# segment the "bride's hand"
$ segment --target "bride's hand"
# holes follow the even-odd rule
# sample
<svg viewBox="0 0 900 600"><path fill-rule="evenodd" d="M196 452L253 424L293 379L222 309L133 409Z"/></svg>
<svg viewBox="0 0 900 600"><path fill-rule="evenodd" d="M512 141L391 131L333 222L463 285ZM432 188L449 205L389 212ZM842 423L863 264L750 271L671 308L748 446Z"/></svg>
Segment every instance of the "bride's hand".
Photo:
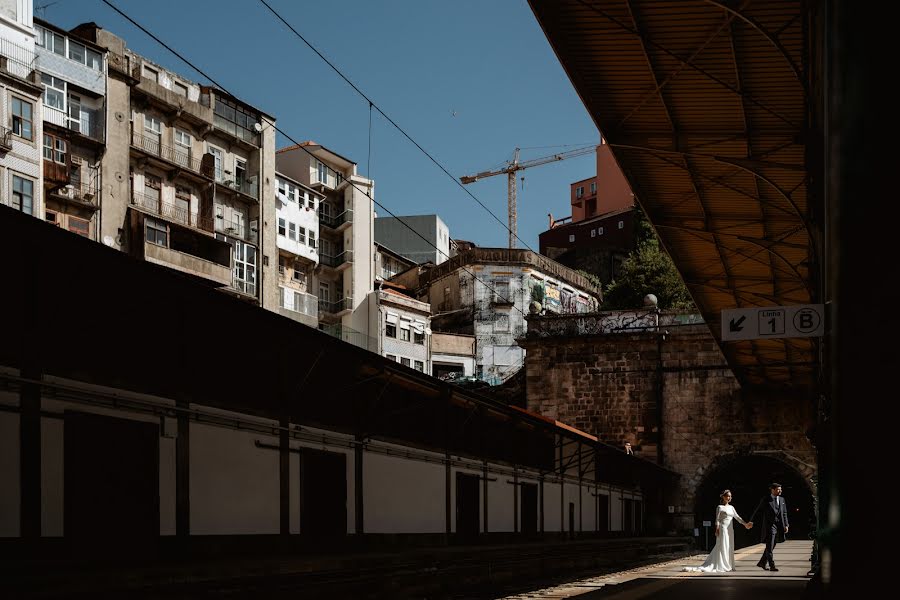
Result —
<svg viewBox="0 0 900 600"><path fill-rule="evenodd" d="M715 536L719 536L719 528L717 527L715 531Z"/></svg>

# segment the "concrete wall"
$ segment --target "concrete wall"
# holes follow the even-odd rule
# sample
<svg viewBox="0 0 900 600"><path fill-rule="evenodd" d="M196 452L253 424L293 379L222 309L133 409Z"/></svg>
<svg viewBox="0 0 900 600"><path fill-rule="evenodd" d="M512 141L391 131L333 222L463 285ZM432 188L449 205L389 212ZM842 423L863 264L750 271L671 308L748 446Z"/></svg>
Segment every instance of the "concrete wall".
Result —
<svg viewBox="0 0 900 600"><path fill-rule="evenodd" d="M375 218L375 240L416 263L431 262L438 265L450 258L450 236L448 226L436 215L409 215L411 216L383 217Z"/></svg>

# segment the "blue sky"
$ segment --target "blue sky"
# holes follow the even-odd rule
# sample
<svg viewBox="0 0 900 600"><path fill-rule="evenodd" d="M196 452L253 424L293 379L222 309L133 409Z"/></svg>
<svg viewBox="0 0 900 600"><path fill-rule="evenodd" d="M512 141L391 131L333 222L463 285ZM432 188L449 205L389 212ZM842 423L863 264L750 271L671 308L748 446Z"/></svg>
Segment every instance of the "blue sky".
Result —
<svg viewBox="0 0 900 600"><path fill-rule="evenodd" d="M338 2L303 0L269 0L278 11L380 107L456 177L502 166L518 145L525 160L564 151L559 145L596 143L600 137L524 0L345 0ZM187 57L239 97L277 118L278 127L298 140L312 139L357 162L360 173L376 179L376 199L395 214L439 214L450 227L451 235L485 246L507 246L507 231L376 112L373 120L370 158L368 104L256 0L110 0ZM569 215L568 183L594 175L594 154L523 170L526 187L519 189L518 234L527 245L538 250L538 234L547 228L547 212L557 217ZM89 20L125 38L129 48L200 83L201 77L98 0L34 0L40 17L67 29ZM466 186L506 224L506 176L497 176ZM279 138L279 147L290 143Z"/></svg>

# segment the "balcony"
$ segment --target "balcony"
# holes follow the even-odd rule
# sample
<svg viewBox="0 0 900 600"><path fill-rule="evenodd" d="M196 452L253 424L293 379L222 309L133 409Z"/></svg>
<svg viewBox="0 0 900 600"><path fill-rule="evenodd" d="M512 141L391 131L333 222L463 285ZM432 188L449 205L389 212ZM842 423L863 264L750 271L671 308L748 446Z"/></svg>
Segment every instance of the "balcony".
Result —
<svg viewBox="0 0 900 600"><path fill-rule="evenodd" d="M76 133L94 142L102 144L105 140L105 131L103 121L102 110L92 109L82 106L80 112L80 118L76 119L70 118L67 112L44 104L42 108L44 121Z"/></svg>
<svg viewBox="0 0 900 600"><path fill-rule="evenodd" d="M188 208L165 202L151 195L132 192L132 205L146 212L159 216L172 222L212 233L214 225L211 219L192 212Z"/></svg>
<svg viewBox="0 0 900 600"><path fill-rule="evenodd" d="M353 265L353 251L347 250L336 256L332 256L321 253L319 255L319 260L320 264L342 271Z"/></svg>
<svg viewBox="0 0 900 600"><path fill-rule="evenodd" d="M83 183L78 184L68 184L52 191L51 193L54 197L67 199L86 207L95 208L99 208L99 195L95 184ZM46 169L45 171L45 181L46 179ZM45 160L45 167L47 163Z"/></svg>
<svg viewBox="0 0 900 600"><path fill-rule="evenodd" d="M146 135L133 131L131 139L131 145L143 153L166 162L170 166L178 170L186 170L192 173L197 174L206 179L212 179L214 169L210 168L211 162L207 161L206 166L201 159L194 158L187 152L161 144L159 137Z"/></svg>
<svg viewBox="0 0 900 600"><path fill-rule="evenodd" d="M319 312L338 317L348 314L353 311L353 299L350 297L346 297L335 302L319 301Z"/></svg>
<svg viewBox="0 0 900 600"><path fill-rule="evenodd" d="M348 209L336 216L333 216L325 214L320 214L319 218L320 224L338 231L342 231L348 228L353 223L353 211Z"/></svg>
<svg viewBox="0 0 900 600"><path fill-rule="evenodd" d="M35 53L28 49L12 42L7 39L3 38L0 41L0 70L19 78L35 82L36 78L34 73L35 65Z"/></svg>
<svg viewBox="0 0 900 600"><path fill-rule="evenodd" d="M144 260L212 281L222 286L228 286L232 284L232 272L231 268L208 259L172 248L158 245L144 240Z"/></svg>
<svg viewBox="0 0 900 600"><path fill-rule="evenodd" d="M258 187L255 181L251 182L245 179L240 181L226 180L221 171L215 171L215 177L217 184L226 190L240 193L253 199L258 201L259 195Z"/></svg>
<svg viewBox="0 0 900 600"><path fill-rule="evenodd" d="M6 127L0 126L0 150L7 151L12 150L12 131Z"/></svg>
<svg viewBox="0 0 900 600"><path fill-rule="evenodd" d="M51 160L43 159L42 164L43 175L45 183L56 186L60 186L68 184L71 177L69 167L65 164L58 163Z"/></svg>
<svg viewBox="0 0 900 600"><path fill-rule="evenodd" d="M258 231L249 228L245 221L239 220L227 220L223 218L215 218L215 231L229 236L244 240L253 244L258 244Z"/></svg>
<svg viewBox="0 0 900 600"><path fill-rule="evenodd" d="M285 303L284 293L281 289L281 301L279 311L282 315L302 323L306 325L315 327L318 323L318 298L314 295L298 292L293 293L293 306L287 306Z"/></svg>

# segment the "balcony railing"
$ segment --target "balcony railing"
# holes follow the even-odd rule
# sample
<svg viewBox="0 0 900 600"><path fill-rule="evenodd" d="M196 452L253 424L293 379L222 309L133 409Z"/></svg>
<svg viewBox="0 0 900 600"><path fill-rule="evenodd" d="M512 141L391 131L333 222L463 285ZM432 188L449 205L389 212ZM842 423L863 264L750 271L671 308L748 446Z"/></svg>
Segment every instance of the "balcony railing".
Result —
<svg viewBox="0 0 900 600"><path fill-rule="evenodd" d="M336 314L346 310L353 310L353 301L351 297L346 297L342 299L332 302L320 300L319 301L320 312Z"/></svg>
<svg viewBox="0 0 900 600"><path fill-rule="evenodd" d="M234 190L258 200L258 187L255 182L250 182L246 180L240 181L229 180L224 178L221 171L216 171L216 181L227 188Z"/></svg>
<svg viewBox="0 0 900 600"><path fill-rule="evenodd" d="M12 131L6 127L0 126L0 148L8 151L12 149Z"/></svg>
<svg viewBox="0 0 900 600"><path fill-rule="evenodd" d="M318 317L318 298L311 294L299 292L294 292L293 297L294 302L292 306L287 306L285 302L284 293L282 290L281 295L281 308L312 317Z"/></svg>
<svg viewBox="0 0 900 600"><path fill-rule="evenodd" d="M165 202L156 197L144 193L132 192L132 204L146 211L164 218L179 224L204 230L209 232L213 231L213 226L212 219L202 217L197 213L191 212L188 208Z"/></svg>
<svg viewBox="0 0 900 600"><path fill-rule="evenodd" d="M4 38L0 38L0 68L5 71L11 74L24 79L29 79L35 68L35 52L12 42Z"/></svg>
<svg viewBox="0 0 900 600"><path fill-rule="evenodd" d="M323 224L333 229L340 227L344 223L353 223L353 211L349 209L336 216L321 214L319 218L321 224Z"/></svg>
<svg viewBox="0 0 900 600"><path fill-rule="evenodd" d="M188 152L167 146L161 143L159 137L146 135L133 131L131 145L147 153L199 174L210 179L213 179L213 170L209 168L204 167L201 160L193 157Z"/></svg>
<svg viewBox="0 0 900 600"><path fill-rule="evenodd" d="M257 232L249 228L246 222L237 220L227 220L223 218L215 218L215 231L253 243L257 243Z"/></svg>
<svg viewBox="0 0 900 600"><path fill-rule="evenodd" d="M95 184L87 183L81 183L79 184L68 184L54 191L53 194L57 196L66 198L94 206L99 204L98 192ZM47 163L45 160L45 167Z"/></svg>
<svg viewBox="0 0 900 600"><path fill-rule="evenodd" d="M336 324L323 327L323 331L333 337L337 338L361 348L374 352L378 352L378 344L377 339L373 337L340 324Z"/></svg>
<svg viewBox="0 0 900 600"><path fill-rule="evenodd" d="M350 249L335 256L319 253L319 262L324 265L336 268L344 264L353 264L353 253Z"/></svg>

